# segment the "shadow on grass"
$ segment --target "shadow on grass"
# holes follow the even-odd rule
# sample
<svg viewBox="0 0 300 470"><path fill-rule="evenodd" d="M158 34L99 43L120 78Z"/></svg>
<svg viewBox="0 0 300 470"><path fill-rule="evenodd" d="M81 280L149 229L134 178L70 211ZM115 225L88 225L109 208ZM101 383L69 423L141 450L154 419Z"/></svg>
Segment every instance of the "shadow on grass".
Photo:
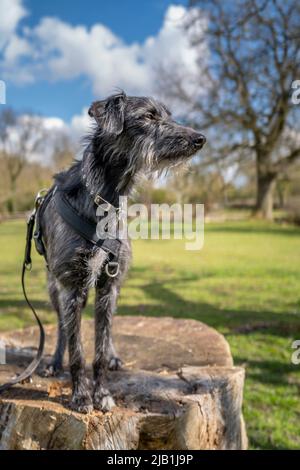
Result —
<svg viewBox="0 0 300 470"><path fill-rule="evenodd" d="M20 311L23 309L28 308L26 301L22 299L18 300L18 299L7 298L5 299L0 299L0 310L2 309L6 309L10 308L15 309L20 309ZM29 296L31 302L36 309L40 309L50 311L48 312L53 311L53 309L49 302L32 298Z"/></svg>
<svg viewBox="0 0 300 470"><path fill-rule="evenodd" d="M257 331L282 337L289 337L300 331L300 317L293 314L284 314L284 321L280 318L281 314L265 311L235 310L222 309L210 304L183 299L180 295L165 287L159 282L154 282L140 287L145 293L147 297L155 301L155 304L141 304L132 306L124 305L119 307L118 313L122 315L170 316L180 318L188 318L202 321L224 332L239 334L250 334ZM191 281L188 275L187 278L177 279L173 283L179 284L186 281Z"/></svg>
<svg viewBox="0 0 300 470"><path fill-rule="evenodd" d="M246 366L247 370L247 377L248 377L255 381L258 381L264 384L271 385L289 385L287 379L287 374L298 371L295 365L289 363L272 360L267 361L265 360L260 361L258 360L250 360L246 358L240 357L236 360L236 364L242 364Z"/></svg>

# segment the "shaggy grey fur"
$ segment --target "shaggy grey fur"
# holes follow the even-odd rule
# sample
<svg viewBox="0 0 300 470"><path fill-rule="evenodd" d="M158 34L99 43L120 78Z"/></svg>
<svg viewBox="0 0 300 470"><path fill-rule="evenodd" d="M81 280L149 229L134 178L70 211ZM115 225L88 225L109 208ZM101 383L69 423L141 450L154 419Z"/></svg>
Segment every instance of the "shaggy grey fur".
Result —
<svg viewBox="0 0 300 470"><path fill-rule="evenodd" d="M119 259L120 271L117 277L109 278L102 270L107 255L104 251L81 237L59 216L52 196L42 215L41 226L49 264L48 285L51 302L58 315L58 332L57 347L48 374L58 374L62 368L64 351L68 344L70 370L72 378L73 391L71 407L80 412L86 413L93 409L109 410L114 404L105 382L105 372L107 368L118 369L121 364L113 345L111 335L112 317L116 307L117 299L122 281L128 269L131 256L130 241L122 240ZM150 98L140 97L127 97L123 92L92 104L89 113L95 120L95 128L88 140L82 161L77 161L68 170L55 175L55 185L50 191L56 186L63 191L78 213L92 221L97 222L96 209L92 196L98 193L117 207L119 195L128 195L132 189L137 177L140 173L153 172L176 165L190 157L202 147L205 141L204 136L173 121L170 113L164 105ZM89 385L85 374L85 363L80 336L81 313L86 303L89 287L96 287L95 310L95 357L93 365L94 377L93 391L89 389Z"/></svg>

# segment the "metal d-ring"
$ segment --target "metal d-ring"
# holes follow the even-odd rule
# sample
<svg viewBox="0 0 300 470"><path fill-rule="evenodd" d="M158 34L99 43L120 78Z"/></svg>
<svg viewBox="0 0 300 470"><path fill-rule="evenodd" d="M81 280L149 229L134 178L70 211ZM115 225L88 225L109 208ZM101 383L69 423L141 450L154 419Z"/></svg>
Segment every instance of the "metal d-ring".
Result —
<svg viewBox="0 0 300 470"><path fill-rule="evenodd" d="M111 261L112 262L108 262L105 267L105 271L108 276L113 278L117 276L119 272L119 264L120 263ZM115 269L115 271L110 271L110 267L111 268Z"/></svg>

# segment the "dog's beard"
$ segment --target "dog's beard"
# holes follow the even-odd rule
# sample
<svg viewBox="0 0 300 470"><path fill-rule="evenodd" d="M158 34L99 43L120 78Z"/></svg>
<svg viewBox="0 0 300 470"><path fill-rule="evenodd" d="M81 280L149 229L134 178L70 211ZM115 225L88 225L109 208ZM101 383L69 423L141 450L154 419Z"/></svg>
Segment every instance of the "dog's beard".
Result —
<svg viewBox="0 0 300 470"><path fill-rule="evenodd" d="M196 152L192 149L186 149L181 152L170 154L163 157L163 158L155 153L154 147L152 141L144 141L141 147L133 149L129 163L126 172L134 176L135 181L139 180L140 175L143 175L152 180L165 176L171 171L185 171L190 168L192 159Z"/></svg>
<svg viewBox="0 0 300 470"><path fill-rule="evenodd" d="M147 176L152 179L158 179L162 177L166 177L169 173L174 172L176 173L188 171L191 166L191 157L189 158L184 157L180 158L176 157L163 160L154 163L150 169L146 172Z"/></svg>
<svg viewBox="0 0 300 470"><path fill-rule="evenodd" d="M192 161L192 157L197 153L194 151L192 151L188 154L182 153L174 155L170 155L166 157L162 158L156 159L152 162L152 166L149 170L150 172L161 175L163 174L167 174L171 171L185 171L190 168Z"/></svg>

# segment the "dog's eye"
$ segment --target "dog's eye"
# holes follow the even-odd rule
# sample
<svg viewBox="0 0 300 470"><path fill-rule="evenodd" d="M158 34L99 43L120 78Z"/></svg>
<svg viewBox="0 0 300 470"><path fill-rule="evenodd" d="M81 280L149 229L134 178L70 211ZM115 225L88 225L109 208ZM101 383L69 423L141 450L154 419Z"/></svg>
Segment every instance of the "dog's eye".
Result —
<svg viewBox="0 0 300 470"><path fill-rule="evenodd" d="M156 115L154 113L150 112L149 112L145 114L145 118L151 120L156 120Z"/></svg>

